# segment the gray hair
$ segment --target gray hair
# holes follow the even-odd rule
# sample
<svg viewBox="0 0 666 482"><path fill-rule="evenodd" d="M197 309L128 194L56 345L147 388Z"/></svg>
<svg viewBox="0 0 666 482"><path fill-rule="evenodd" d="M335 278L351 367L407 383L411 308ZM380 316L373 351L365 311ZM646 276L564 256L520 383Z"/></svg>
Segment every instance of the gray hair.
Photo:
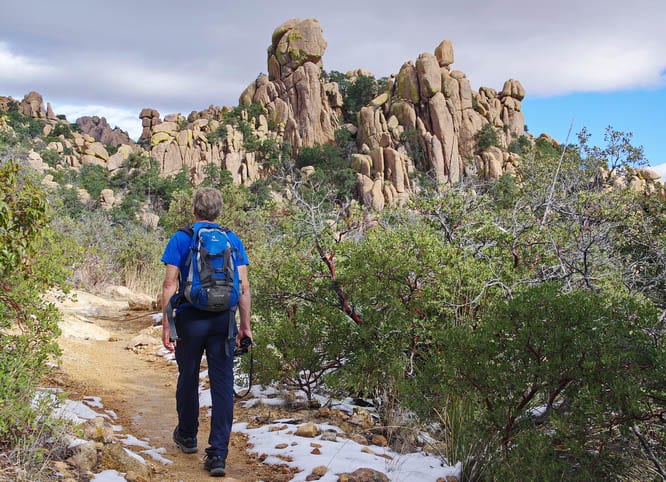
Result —
<svg viewBox="0 0 666 482"><path fill-rule="evenodd" d="M219 216L222 206L222 200L220 192L216 188L205 187L197 190L193 197L193 208L195 216L200 220L213 221Z"/></svg>

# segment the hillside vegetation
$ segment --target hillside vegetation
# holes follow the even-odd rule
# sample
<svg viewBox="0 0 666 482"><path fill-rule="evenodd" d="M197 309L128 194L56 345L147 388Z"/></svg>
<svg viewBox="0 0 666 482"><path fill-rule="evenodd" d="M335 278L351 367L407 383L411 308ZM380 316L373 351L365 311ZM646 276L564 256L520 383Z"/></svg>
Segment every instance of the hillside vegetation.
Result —
<svg viewBox="0 0 666 482"><path fill-rule="evenodd" d="M277 383L312 393L367 398L377 406L392 444L419 445L421 430L430 432L432 448L451 463L462 462L464 480L657 480L664 475L666 436L666 329L666 203L658 190L638 190L623 186L617 176L633 175L645 161L629 135L608 129L605 147L590 146L583 130L577 144L559 145L544 138L523 140L510 147L522 158L515 173L488 180L470 176L445 187L425 173L404 206L375 211L359 202L350 161L354 148L348 135L338 131L335 143L303 147L291 153L265 141L244 146L271 167L250 186L236 184L227 171L211 164L197 184L185 171L166 176L147 152L132 153L113 174L96 164L67 167L62 155L45 146L74 138L77 127L60 121L57 136L43 134L45 122L10 109L3 111L0 133L0 353L0 440L8 452L43 429L30 402L40 375L57 355L58 315L40 296L48 290L75 287L92 291L117 283L157 297L162 279L161 252L172 231L190 222L191 196L197 185L214 186L222 191L225 209L219 222L241 235L250 256L256 350L256 375L261 383ZM238 107L227 119L241 129L251 107ZM477 137L479 149L496 146L491 128ZM36 152L47 165L41 172L30 167ZM111 189L120 202L104 203L103 191ZM419 158L417 143L410 155Z"/></svg>

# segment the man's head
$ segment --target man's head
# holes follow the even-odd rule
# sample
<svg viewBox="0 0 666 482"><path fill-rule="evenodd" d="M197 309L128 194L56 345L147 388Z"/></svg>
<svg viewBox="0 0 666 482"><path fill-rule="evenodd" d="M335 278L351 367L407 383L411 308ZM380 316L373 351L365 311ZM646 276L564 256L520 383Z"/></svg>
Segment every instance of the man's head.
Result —
<svg viewBox="0 0 666 482"><path fill-rule="evenodd" d="M200 188L195 193L193 199L193 209L195 217L200 220L209 221L214 221L219 216L222 206L222 199L218 190L213 188Z"/></svg>

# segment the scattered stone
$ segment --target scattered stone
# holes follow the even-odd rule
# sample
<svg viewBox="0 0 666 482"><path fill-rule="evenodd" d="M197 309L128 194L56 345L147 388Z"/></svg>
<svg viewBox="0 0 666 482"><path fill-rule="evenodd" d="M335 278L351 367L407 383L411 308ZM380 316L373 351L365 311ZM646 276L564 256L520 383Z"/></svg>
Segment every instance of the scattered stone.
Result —
<svg viewBox="0 0 666 482"><path fill-rule="evenodd" d="M135 311L151 311L156 308L154 299L148 295L137 293L131 293L128 299L128 305L130 310Z"/></svg>
<svg viewBox="0 0 666 482"><path fill-rule="evenodd" d="M96 417L83 424L83 437L87 440L91 440L96 442L111 443L114 439L114 434L113 427L102 417Z"/></svg>
<svg viewBox="0 0 666 482"><path fill-rule="evenodd" d="M382 435L377 434L372 436L371 443L374 445L381 446L379 447L384 447L388 446L388 442L386 438Z"/></svg>
<svg viewBox="0 0 666 482"><path fill-rule="evenodd" d="M316 425L310 422L305 424L298 427L295 433L296 435L304 437L312 438L318 435L319 431Z"/></svg>
<svg viewBox="0 0 666 482"><path fill-rule="evenodd" d="M94 441L88 441L74 448L74 454L67 461L79 469L85 471L90 471L96 466L98 462L97 449Z"/></svg>
<svg viewBox="0 0 666 482"><path fill-rule="evenodd" d="M381 472L368 468L359 468L353 472L348 474L346 479L343 479L349 482L389 482L389 478ZM342 478L338 479L342 481Z"/></svg>
<svg viewBox="0 0 666 482"><path fill-rule="evenodd" d="M149 476L147 466L141 457L118 443L105 444L101 452L101 462L105 467L125 473L132 471L139 476L146 478Z"/></svg>

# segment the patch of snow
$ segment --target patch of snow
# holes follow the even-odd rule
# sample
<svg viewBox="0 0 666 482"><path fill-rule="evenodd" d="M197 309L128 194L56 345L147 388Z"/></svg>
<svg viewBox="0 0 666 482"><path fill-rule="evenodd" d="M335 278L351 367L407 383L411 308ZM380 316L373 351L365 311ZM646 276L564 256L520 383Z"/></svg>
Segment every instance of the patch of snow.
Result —
<svg viewBox="0 0 666 482"><path fill-rule="evenodd" d="M142 457L131 450L130 450L124 446L123 449L127 454L128 455L138 461L144 465L146 465L146 460Z"/></svg>
<svg viewBox="0 0 666 482"><path fill-rule="evenodd" d="M76 422L81 422L99 417L110 418L105 414L100 414L82 402L69 400L64 400L59 407L54 410L54 416Z"/></svg>
<svg viewBox="0 0 666 482"><path fill-rule="evenodd" d="M106 470L98 474L95 474L91 481L100 482L126 482L125 477L120 473L114 470Z"/></svg>
<svg viewBox="0 0 666 482"><path fill-rule="evenodd" d="M212 406L212 398L211 394L210 389L204 389L200 387L199 392L199 403L200 407L207 408L213 407Z"/></svg>
<svg viewBox="0 0 666 482"><path fill-rule="evenodd" d="M157 449L152 449L141 451L149 456L154 460L163 464L164 465L169 465L173 463L173 461L160 455L166 453L166 449L162 448Z"/></svg>
<svg viewBox="0 0 666 482"><path fill-rule="evenodd" d="M88 441L77 437L66 436L65 441L67 444L68 449L72 449L81 445L87 442Z"/></svg>
<svg viewBox="0 0 666 482"><path fill-rule="evenodd" d="M119 441L124 445L131 446L135 446L143 448L148 449L152 448L151 445L144 441L139 439L134 436L129 434L125 434Z"/></svg>
<svg viewBox="0 0 666 482"><path fill-rule="evenodd" d="M103 408L103 406L101 402L101 398L96 396L85 396L87 397L83 397L83 401L89 406L93 408Z"/></svg>

